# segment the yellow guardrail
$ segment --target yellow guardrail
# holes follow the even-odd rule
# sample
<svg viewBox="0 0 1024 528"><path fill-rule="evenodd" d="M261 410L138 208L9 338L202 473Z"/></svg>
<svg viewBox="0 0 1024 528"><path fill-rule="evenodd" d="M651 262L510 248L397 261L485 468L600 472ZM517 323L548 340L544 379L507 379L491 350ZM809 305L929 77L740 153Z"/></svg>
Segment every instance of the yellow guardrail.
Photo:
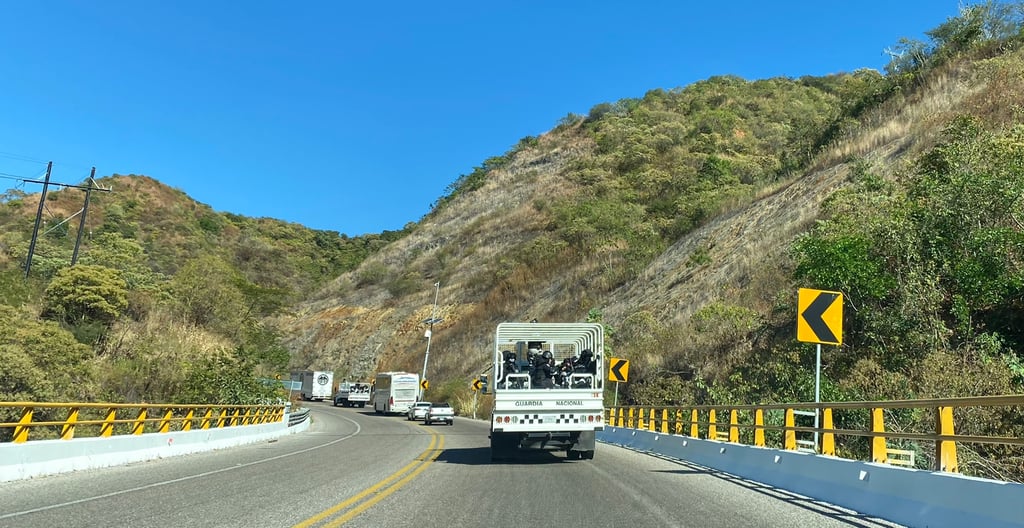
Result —
<svg viewBox="0 0 1024 528"><path fill-rule="evenodd" d="M219 428L278 422L283 420L285 409L284 405L213 405L191 404L145 404L10 402L0 402L0 420L19 415L19 420L0 422L0 440L21 443L29 440L30 432L40 429L50 431L42 437L70 440L77 436L108 437L118 435L141 435L151 426L153 432L187 431L197 429Z"/></svg>
<svg viewBox="0 0 1024 528"><path fill-rule="evenodd" d="M934 471L958 472L957 443L994 444L1024 447L1024 438L955 434L955 411L990 407L1024 408L1024 395L1009 395L964 398L854 402L795 403L787 404L695 406L683 407L620 406L608 409L607 425L737 443L744 443L756 446L798 450L801 445L811 445L814 452L837 457L837 437L870 439L864 450L873 462L900 463L897 459L890 460L890 454L897 455L903 450L889 448L888 438L919 442L934 442ZM887 431L887 415L899 409L913 409L934 414L934 429L926 432ZM808 413L813 417L815 412L819 413L819 427L797 425L798 417L805 419ZM815 434L815 441L798 441L798 433ZM847 426L864 422L864 428L835 428L836 422ZM860 450L851 445L841 453L845 457ZM776 432L772 445L767 445L766 432ZM766 422L766 415L772 415L776 424Z"/></svg>

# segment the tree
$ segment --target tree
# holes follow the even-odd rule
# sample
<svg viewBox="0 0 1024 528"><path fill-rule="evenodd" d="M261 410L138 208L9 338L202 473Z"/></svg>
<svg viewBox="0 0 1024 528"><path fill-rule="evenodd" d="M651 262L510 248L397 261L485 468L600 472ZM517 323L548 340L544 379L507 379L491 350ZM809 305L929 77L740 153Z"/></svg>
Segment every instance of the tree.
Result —
<svg viewBox="0 0 1024 528"><path fill-rule="evenodd" d="M72 324L95 321L108 325L117 319L127 307L127 286L120 271L102 266L90 265L80 265L60 270L45 290L45 315Z"/></svg>
<svg viewBox="0 0 1024 528"><path fill-rule="evenodd" d="M236 285L240 278L237 271L229 264L219 257L207 255L191 261L181 268L171 281L171 289L177 313L188 323L209 328L226 336L238 336L243 327L243 323L250 315L244 295Z"/></svg>
<svg viewBox="0 0 1024 528"><path fill-rule="evenodd" d="M161 275L155 272L149 267L144 249L136 240L127 238L118 233L108 232L97 235L91 242L88 250L84 252L79 262L83 264L104 266L122 271L122 276L130 290L147 289L154 289L164 279Z"/></svg>
<svg viewBox="0 0 1024 528"><path fill-rule="evenodd" d="M0 401L44 401L89 400L94 393L90 362L92 355L90 348L77 342L72 334L62 329L55 322L41 322L34 320L32 316L8 306L0 305L0 363L3 373L0 377Z"/></svg>

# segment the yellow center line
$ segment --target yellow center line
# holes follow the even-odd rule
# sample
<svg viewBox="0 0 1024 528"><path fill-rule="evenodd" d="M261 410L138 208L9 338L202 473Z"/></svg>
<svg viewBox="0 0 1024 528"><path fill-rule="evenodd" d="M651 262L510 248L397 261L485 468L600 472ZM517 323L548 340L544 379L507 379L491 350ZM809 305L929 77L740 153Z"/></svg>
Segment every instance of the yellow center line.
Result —
<svg viewBox="0 0 1024 528"><path fill-rule="evenodd" d="M342 523L352 518L402 486L425 469L427 465L439 456L444 444L444 437L427 428L432 437L427 449L419 455L411 462L383 480L352 497L294 526L293 528L309 528L373 494L386 487L414 467L420 465L414 471L397 482L391 487L382 491L374 498L350 512L328 526L338 526Z"/></svg>
<svg viewBox="0 0 1024 528"><path fill-rule="evenodd" d="M331 522L325 525L324 528L336 528L355 517L403 486L414 478L423 471L439 456L443 449L444 441L444 436L438 435L439 441L434 453L418 467L413 471L390 487Z"/></svg>

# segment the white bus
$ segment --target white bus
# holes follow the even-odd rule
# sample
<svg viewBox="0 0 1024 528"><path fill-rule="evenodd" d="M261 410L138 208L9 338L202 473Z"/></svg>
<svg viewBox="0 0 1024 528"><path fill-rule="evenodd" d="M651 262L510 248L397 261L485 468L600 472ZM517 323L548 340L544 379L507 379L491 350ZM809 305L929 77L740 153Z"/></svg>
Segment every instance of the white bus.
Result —
<svg viewBox="0 0 1024 528"><path fill-rule="evenodd" d="M399 414L406 413L411 406L416 402L419 390L419 377L416 373L398 372L383 372L377 374L373 391L374 409L376 413L394 413Z"/></svg>

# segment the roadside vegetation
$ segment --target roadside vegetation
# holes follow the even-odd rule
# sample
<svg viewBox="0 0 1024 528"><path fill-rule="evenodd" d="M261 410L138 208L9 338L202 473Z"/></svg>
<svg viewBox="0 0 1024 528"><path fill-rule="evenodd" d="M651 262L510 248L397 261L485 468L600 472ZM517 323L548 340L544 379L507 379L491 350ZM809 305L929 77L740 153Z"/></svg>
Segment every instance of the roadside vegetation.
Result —
<svg viewBox="0 0 1024 528"><path fill-rule="evenodd" d="M28 279L23 272L39 197L10 191L0 206L0 241L4 252L0 264L0 323L5 344L0 349L0 399L7 401L77 401L221 403L246 404L283 396L266 381L288 371L290 355L280 342L279 331L265 322L339 273L356 268L366 257L407 231L349 238L336 232L311 230L300 225L217 212L147 177L117 175L97 181L100 186L112 186L115 192L93 195L78 264L70 266L76 235L75 227L41 229ZM82 207L83 196L76 191L62 190L47 195L47 224L56 224Z"/></svg>
<svg viewBox="0 0 1024 528"><path fill-rule="evenodd" d="M431 367L438 381L429 398L451 400L462 412L477 399L468 390L466 351L480 348L480 337L499 320L602 320L609 330L609 351L635 362L619 402L659 405L805 401L813 398L814 346L793 342L798 287L843 291L846 298L843 347L825 347L823 400L878 400L1018 393L1024 390L1024 81L1024 2L988 2L966 7L927 34L929 41L901 40L888 50L892 59L885 71L862 70L820 77L747 80L728 75L594 106L586 115L567 114L547 135L526 138L453 181L425 219L399 231L353 237L269 219L219 213L145 176L114 176L99 180L116 191L94 195L78 265L70 266L77 224L55 225L81 208L81 193L64 189L47 197L51 225L38 240L29 278L23 273L38 197L10 191L0 202L0 400L249 403L279 396L265 381L295 368L339 364L358 348L338 345L328 353L295 344L273 322L301 303L326 303L364 291L359 308L419 306L423 285L457 276L461 287L444 345L460 354L438 352ZM842 165L851 176L817 211L817 220L794 239L761 225L760 236L786 236L783 259L751 254L756 270L743 277L743 293L709 283L715 299L684 320L638 308L610 321L601 312L616 289L641 284L652 262L690 235L810 175ZM531 188L527 213L490 223L485 214L467 221L441 249L412 245L403 255L375 258L453 208L496 199L489 184L501 175L529 185L544 180L535 171L557 160L557 188ZM960 464L979 474L1024 475L1024 455L980 449ZM418 330L413 343L373 347L366 366L415 369L423 354ZM1022 417L1007 411L972 415L967 434L1024 434ZM713 266L716 240L700 245L685 258L694 271ZM954 114L935 111L955 89L964 94ZM905 430L927 429L929 416L907 413ZM484 242L500 238L511 250L488 252ZM867 155L897 143L914 149ZM986 461L997 455L1004 461L998 469Z"/></svg>

